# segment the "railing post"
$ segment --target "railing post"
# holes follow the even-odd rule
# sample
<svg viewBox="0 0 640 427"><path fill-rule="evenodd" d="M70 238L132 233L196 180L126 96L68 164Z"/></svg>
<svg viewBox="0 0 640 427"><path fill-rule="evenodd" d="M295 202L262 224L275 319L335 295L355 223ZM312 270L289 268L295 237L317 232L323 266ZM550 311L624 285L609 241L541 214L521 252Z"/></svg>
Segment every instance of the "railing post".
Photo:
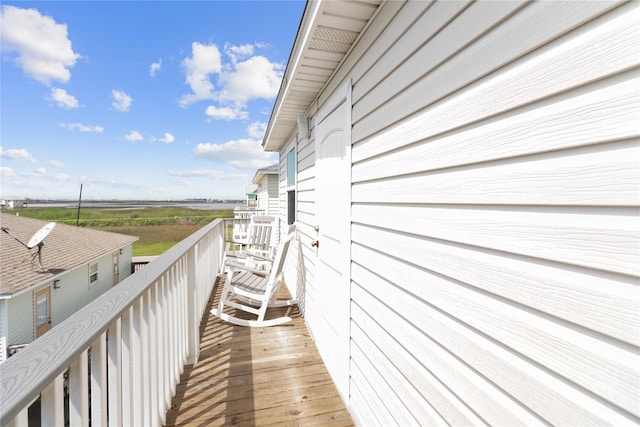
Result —
<svg viewBox="0 0 640 427"><path fill-rule="evenodd" d="M197 363L199 356L199 321L201 314L198 305L197 274L196 268L197 250L197 245L194 245L187 253L187 269L186 273L187 285L187 309L188 329L187 353L188 355L186 363L191 364Z"/></svg>

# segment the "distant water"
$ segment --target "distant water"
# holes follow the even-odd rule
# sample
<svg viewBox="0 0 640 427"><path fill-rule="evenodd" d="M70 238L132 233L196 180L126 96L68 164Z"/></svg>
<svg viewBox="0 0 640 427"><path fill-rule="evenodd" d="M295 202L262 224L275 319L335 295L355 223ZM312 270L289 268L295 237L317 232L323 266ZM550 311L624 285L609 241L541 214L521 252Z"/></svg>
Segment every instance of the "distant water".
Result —
<svg viewBox="0 0 640 427"><path fill-rule="evenodd" d="M210 203L204 202L178 201L174 202L170 201L165 202L159 201L104 201L90 201L81 203L81 207L94 207L120 209L150 208L169 207L180 207L203 210L232 210L238 206L242 207L245 203L237 202L216 202ZM29 207L56 207L77 208L77 202L71 202L31 203L26 204Z"/></svg>

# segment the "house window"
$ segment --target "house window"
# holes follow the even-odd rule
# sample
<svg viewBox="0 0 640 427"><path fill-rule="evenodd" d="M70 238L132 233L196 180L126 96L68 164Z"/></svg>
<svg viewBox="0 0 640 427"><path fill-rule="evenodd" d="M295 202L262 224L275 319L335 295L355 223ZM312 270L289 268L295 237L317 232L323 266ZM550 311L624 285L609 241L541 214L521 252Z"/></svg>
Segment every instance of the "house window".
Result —
<svg viewBox="0 0 640 427"><path fill-rule="evenodd" d="M295 147L287 155L287 219L289 225L294 223L296 219L296 195L295 191L296 183L296 158Z"/></svg>
<svg viewBox="0 0 640 427"><path fill-rule="evenodd" d="M91 285L98 281L98 264L97 262L95 263L89 264L89 285Z"/></svg>
<svg viewBox="0 0 640 427"><path fill-rule="evenodd" d="M287 187L295 186L295 178L296 168L295 161L296 163L295 149L292 149L287 155Z"/></svg>

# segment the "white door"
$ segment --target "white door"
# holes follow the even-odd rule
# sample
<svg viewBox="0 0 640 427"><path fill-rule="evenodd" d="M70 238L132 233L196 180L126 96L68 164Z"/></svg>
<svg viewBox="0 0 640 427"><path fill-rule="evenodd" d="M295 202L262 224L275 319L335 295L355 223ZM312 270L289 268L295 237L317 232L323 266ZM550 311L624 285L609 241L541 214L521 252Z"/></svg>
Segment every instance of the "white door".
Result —
<svg viewBox="0 0 640 427"><path fill-rule="evenodd" d="M313 332L318 348L343 400L348 404L349 390L350 299L350 228L351 182L351 87L348 83L321 109L316 119L316 186L317 198L316 209L318 232L316 283L314 289L315 330Z"/></svg>

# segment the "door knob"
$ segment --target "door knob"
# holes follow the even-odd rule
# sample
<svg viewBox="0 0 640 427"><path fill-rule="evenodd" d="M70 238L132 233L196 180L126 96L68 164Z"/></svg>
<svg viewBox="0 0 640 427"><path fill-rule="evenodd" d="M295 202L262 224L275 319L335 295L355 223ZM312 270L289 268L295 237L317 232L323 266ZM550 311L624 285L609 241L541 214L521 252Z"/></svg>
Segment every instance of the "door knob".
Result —
<svg viewBox="0 0 640 427"><path fill-rule="evenodd" d="M316 240L310 245L313 247L318 247L319 249L319 242L320 241Z"/></svg>

